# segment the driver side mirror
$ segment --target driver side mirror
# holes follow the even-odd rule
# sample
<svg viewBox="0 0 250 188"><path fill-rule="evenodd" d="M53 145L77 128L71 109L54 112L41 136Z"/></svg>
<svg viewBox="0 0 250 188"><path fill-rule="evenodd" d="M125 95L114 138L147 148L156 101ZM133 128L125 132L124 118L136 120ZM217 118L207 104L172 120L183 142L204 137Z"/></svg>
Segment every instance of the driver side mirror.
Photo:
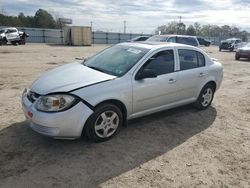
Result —
<svg viewBox="0 0 250 188"><path fill-rule="evenodd" d="M144 69L144 70L140 72L136 75L135 80L141 80L147 78L156 78L157 77L157 73L151 69Z"/></svg>

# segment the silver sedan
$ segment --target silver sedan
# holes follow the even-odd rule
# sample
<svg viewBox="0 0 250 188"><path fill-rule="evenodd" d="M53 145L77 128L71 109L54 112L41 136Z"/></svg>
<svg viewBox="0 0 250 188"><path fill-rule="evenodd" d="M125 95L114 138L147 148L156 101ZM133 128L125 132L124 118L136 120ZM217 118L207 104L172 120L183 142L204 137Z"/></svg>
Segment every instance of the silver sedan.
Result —
<svg viewBox="0 0 250 188"><path fill-rule="evenodd" d="M154 43L146 42L144 43L123 43L110 47L88 59L80 63L80 62L63 65L47 72L34 82L30 88L25 89L22 96L22 104L24 113L28 120L31 128L38 133L56 138L74 139L80 137L84 131L87 137L94 141L104 141L114 136L118 129L129 120L175 107L192 103L199 109L206 109L211 103L213 99L215 91L220 87L222 81L223 73L222 65L215 60L210 58L205 52L198 48L186 45L171 43Z"/></svg>

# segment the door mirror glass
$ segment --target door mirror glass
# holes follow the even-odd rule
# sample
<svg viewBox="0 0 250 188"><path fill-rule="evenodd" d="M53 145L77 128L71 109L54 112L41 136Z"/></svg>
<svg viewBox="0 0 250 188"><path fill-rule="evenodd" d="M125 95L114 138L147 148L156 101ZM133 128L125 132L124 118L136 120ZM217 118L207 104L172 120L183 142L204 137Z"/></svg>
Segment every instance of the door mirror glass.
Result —
<svg viewBox="0 0 250 188"><path fill-rule="evenodd" d="M156 72L151 69L143 69L143 71L138 74L135 79L136 80L141 80L147 78L156 78L157 76Z"/></svg>

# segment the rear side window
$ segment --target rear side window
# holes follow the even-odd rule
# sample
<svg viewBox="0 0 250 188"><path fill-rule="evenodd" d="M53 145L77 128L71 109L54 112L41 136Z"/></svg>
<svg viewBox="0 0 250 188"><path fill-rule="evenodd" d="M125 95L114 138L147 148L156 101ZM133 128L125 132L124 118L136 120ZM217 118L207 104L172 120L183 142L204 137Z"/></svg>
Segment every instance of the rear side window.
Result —
<svg viewBox="0 0 250 188"><path fill-rule="evenodd" d="M205 66L205 59L204 55L199 52L195 52L197 53L198 63L199 68L200 67Z"/></svg>
<svg viewBox="0 0 250 188"><path fill-rule="evenodd" d="M186 44L187 45L198 46L198 44L196 40L194 38L190 37L177 37L177 43Z"/></svg>
<svg viewBox="0 0 250 188"><path fill-rule="evenodd" d="M145 64L144 69L150 69L156 72L157 75L161 75L174 72L174 54L173 50L166 50L157 53L150 58Z"/></svg>
<svg viewBox="0 0 250 188"><path fill-rule="evenodd" d="M203 54L194 50L187 50L181 49L183 50L178 50L180 65L180 70L186 70L200 67L205 66L205 58Z"/></svg>

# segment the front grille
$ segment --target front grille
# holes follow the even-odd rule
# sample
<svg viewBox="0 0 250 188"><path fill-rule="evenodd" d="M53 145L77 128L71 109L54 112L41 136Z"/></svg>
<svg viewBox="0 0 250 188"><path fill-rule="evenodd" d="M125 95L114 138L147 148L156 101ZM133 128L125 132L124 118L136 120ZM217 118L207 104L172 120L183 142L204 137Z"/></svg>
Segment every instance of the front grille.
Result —
<svg viewBox="0 0 250 188"><path fill-rule="evenodd" d="M40 95L34 92L30 91L27 93L27 97L29 101L33 103L34 102L40 97Z"/></svg>
<svg viewBox="0 0 250 188"><path fill-rule="evenodd" d="M223 47L227 48L231 46L229 43L222 43L222 47Z"/></svg>

